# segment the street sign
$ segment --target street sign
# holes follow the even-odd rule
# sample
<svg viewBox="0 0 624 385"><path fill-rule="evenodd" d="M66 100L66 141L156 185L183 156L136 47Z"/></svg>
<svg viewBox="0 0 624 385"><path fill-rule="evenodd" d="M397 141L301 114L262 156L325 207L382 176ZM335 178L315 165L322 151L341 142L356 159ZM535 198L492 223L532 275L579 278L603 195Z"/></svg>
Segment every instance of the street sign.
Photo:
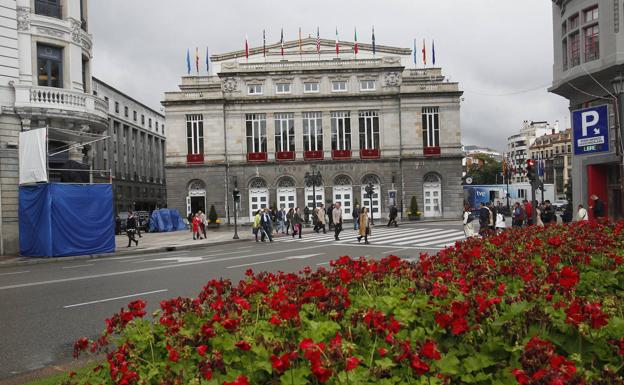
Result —
<svg viewBox="0 0 624 385"><path fill-rule="evenodd" d="M609 151L609 114L607 105L602 105L572 112L572 122L574 155L588 155L590 154Z"/></svg>

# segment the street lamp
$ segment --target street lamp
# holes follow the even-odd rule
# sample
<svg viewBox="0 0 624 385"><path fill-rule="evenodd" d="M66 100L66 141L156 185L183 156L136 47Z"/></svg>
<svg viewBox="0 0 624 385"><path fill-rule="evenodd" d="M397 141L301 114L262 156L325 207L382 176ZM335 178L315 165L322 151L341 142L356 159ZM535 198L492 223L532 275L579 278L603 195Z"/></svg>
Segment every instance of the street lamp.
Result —
<svg viewBox="0 0 624 385"><path fill-rule="evenodd" d="M365 190L369 197L370 204L370 208L371 224L374 223L373 218L373 199L374 187L373 183L369 181L368 185L365 188Z"/></svg>
<svg viewBox="0 0 624 385"><path fill-rule="evenodd" d="M239 237L237 231L237 211L238 203L240 200L240 191L238 190L236 180L235 183L234 188L232 194L233 194L234 208L234 222L235 230L234 234L233 239L239 239Z"/></svg>
<svg viewBox="0 0 624 385"><path fill-rule="evenodd" d="M322 185L322 177L320 171L314 170L313 168L312 173L308 172L304 175L304 180L306 184L306 186L310 186L311 184L313 191L313 210L317 208L316 201L316 189L315 191L317 184L318 186Z"/></svg>
<svg viewBox="0 0 624 385"><path fill-rule="evenodd" d="M616 95L618 104L618 112L619 130L620 138L624 138L624 94L624 76L621 74L617 76L612 80L612 85Z"/></svg>

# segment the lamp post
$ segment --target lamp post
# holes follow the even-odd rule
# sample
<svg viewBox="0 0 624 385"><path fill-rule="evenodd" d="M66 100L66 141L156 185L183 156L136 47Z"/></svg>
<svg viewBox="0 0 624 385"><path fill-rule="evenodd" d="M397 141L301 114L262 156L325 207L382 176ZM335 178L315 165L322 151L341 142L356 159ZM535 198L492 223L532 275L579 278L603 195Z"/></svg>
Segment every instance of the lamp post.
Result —
<svg viewBox="0 0 624 385"><path fill-rule="evenodd" d="M313 169L311 173L310 172L306 172L304 176L304 180L307 186L312 186L313 192L313 209L314 211L317 207L316 200L316 186L318 185L322 185L322 177L320 171Z"/></svg>
<svg viewBox="0 0 624 385"><path fill-rule="evenodd" d="M366 185L365 190L369 197L370 206L370 210L371 224L374 223L373 218L373 200L374 186L372 182L369 182L367 186Z"/></svg>
<svg viewBox="0 0 624 385"><path fill-rule="evenodd" d="M617 100L617 107L618 117L617 121L619 126L617 131L619 139L616 141L617 151L621 157L624 157L624 142L623 144L624 138L624 77L621 73L612 80L612 84ZM620 174L621 194L624 193L624 165L620 160ZM621 195L620 200L624 199ZM623 213L619 213L620 215Z"/></svg>
<svg viewBox="0 0 624 385"><path fill-rule="evenodd" d="M234 226L235 226L233 239L239 239L239 236L237 232L237 211L238 203L240 200L240 193L237 187L237 184L235 180L234 188L232 192L233 196L234 206Z"/></svg>

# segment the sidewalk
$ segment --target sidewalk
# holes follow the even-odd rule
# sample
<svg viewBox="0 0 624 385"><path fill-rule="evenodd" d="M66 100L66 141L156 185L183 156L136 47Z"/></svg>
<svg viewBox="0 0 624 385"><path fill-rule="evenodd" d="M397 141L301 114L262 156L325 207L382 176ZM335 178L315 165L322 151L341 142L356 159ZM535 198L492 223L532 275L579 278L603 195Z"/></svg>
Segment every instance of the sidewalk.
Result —
<svg viewBox="0 0 624 385"><path fill-rule="evenodd" d="M191 249L237 242L244 242L252 239L252 235L249 228L245 228L239 229L239 240L233 240L233 227L224 226L224 228L207 230L207 239L197 240L193 240L191 231L182 231L166 233L141 233L142 237L136 237L140 243L136 247L133 242L132 247L127 247L128 243L128 239L126 235L118 235L115 237L116 245L116 249L114 253L87 255L53 258L44 258L13 256L0 256L0 268L45 263L61 262L71 260L80 260L149 253Z"/></svg>

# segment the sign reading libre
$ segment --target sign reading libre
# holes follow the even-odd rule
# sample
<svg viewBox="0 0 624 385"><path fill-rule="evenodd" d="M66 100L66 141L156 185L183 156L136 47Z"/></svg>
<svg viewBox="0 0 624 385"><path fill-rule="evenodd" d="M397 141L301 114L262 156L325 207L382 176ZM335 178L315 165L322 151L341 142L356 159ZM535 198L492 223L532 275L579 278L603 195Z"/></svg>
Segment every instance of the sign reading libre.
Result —
<svg viewBox="0 0 624 385"><path fill-rule="evenodd" d="M586 155L601 152L609 152L609 114L607 105L598 106L572 112L574 155Z"/></svg>

